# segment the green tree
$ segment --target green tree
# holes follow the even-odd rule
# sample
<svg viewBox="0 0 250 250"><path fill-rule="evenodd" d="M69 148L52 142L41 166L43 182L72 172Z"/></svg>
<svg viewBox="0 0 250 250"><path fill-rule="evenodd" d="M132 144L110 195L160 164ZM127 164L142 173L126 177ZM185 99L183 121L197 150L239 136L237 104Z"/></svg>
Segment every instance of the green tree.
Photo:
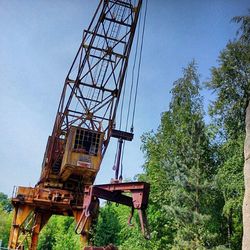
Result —
<svg viewBox="0 0 250 250"><path fill-rule="evenodd" d="M2 246L7 248L8 244L10 229L12 220L12 213L7 211L6 210L3 206L4 205L0 204L0 240L2 240Z"/></svg>
<svg viewBox="0 0 250 250"><path fill-rule="evenodd" d="M191 63L184 71L183 77L177 80L172 91L172 100L170 104L170 110L172 118L173 133L172 134L172 163L175 167L174 172L174 179L171 192L171 200L173 215L175 219L176 229L176 233L172 249L200 249L208 247L210 248L216 244L216 238L218 233L214 226L216 216L213 214L218 208L215 203L214 182L215 169L213 159L213 153L210 146L205 124L203 120L203 108L202 99L199 93L200 89L199 79L195 63Z"/></svg>
<svg viewBox="0 0 250 250"><path fill-rule="evenodd" d="M241 244L242 232L242 216L243 186L243 173L242 169L243 165L243 159L242 155L243 149L243 136L239 136L237 140L230 139L221 145L218 152L219 153L220 161L219 170L216 178L217 180L218 186L223 196L220 198L225 201L223 202L224 204L222 215L226 218L225 223L226 227L222 230L225 230L227 238L227 246L233 249L238 249Z"/></svg>
<svg viewBox="0 0 250 250"><path fill-rule="evenodd" d="M145 172L143 178L151 183L150 205L148 211L150 224L152 228L152 232L151 249L195 249L210 248L220 243L221 235L219 229L222 223L220 219L220 212L222 209L222 205L217 198L218 194L214 180L216 169L214 162L214 153L208 137L207 129L203 120L203 108L202 99L199 93L200 91L199 77L197 73L196 65L192 61L183 72L183 76L174 83L174 87L172 91L172 98L169 111L163 113L160 125L156 133L148 133L143 136L143 148L146 158L146 162L144 166Z"/></svg>
<svg viewBox="0 0 250 250"><path fill-rule="evenodd" d="M58 225L57 220L55 216L52 216L49 221L47 225L43 228L39 236L38 246L38 250L42 250L43 249L48 250L52 250L54 245L56 241L55 236L55 234L58 230Z"/></svg>
<svg viewBox="0 0 250 250"><path fill-rule="evenodd" d="M45 250L57 250L62 249L77 250L81 249L80 236L74 233L75 224L74 219L70 217L58 216L52 216L49 221L47 225L43 228L39 236L38 249Z"/></svg>
<svg viewBox="0 0 250 250"><path fill-rule="evenodd" d="M146 161L144 167L145 175L140 177L151 184L150 193L148 213L148 217L151 230L151 249L170 249L173 242L174 235L176 230L174 226L174 218L168 205L171 204L171 190L170 188L174 180L174 166L172 163L172 159L173 151L171 147L172 143L172 121L170 112L166 112L162 115L161 124L156 133L151 132L151 133L144 134L142 138L143 144L142 148L144 152Z"/></svg>
<svg viewBox="0 0 250 250"><path fill-rule="evenodd" d="M75 222L73 218L65 217L61 217L59 221L59 224L60 226L57 231L55 237L55 242L53 245L53 250L59 250L63 249L72 250L77 250L82 249L81 243L80 240L80 236L76 234L74 230L76 225L75 226Z"/></svg>
<svg viewBox="0 0 250 250"><path fill-rule="evenodd" d="M94 230L94 235L93 237L94 245L99 246L106 246L110 244L119 245L119 239L118 235L121 229L120 223L119 221L117 212L113 205L109 204L106 204L105 206L100 209L99 218L98 217L98 222Z"/></svg>
<svg viewBox="0 0 250 250"><path fill-rule="evenodd" d="M93 234L93 245L98 246L106 246L110 244L114 245L119 246L119 249L124 250L136 250L151 249L146 247L147 246L146 241L143 236L141 232L139 221L136 211L135 213L135 217L133 220L133 226L128 226L128 218L130 214L130 208L121 205L119 206L113 203L106 203L100 210L98 221L92 232Z"/></svg>
<svg viewBox="0 0 250 250"><path fill-rule="evenodd" d="M249 46L250 40L250 8L248 11L249 15L243 16L237 16L232 19L232 21L233 21L240 24L240 27L238 31L237 32L238 35L240 35L239 40L243 43L247 45L248 44Z"/></svg>
<svg viewBox="0 0 250 250"><path fill-rule="evenodd" d="M211 114L218 126L222 128L221 133L222 139L226 140L228 138L236 138L245 131L245 113L249 98L250 93L249 74L250 74L249 65L250 58L249 51L249 46L244 46L240 41L229 42L224 50L220 54L218 61L219 61L219 67L212 67L212 80L206 85L217 94L216 100L214 101L209 113Z"/></svg>
<svg viewBox="0 0 250 250"><path fill-rule="evenodd" d="M131 212L131 208L125 206L119 205L121 206L117 206L114 204L112 204L116 212L118 220L119 220L120 230L118 233L119 243L119 249L122 250L143 250L152 249L150 244L149 243L144 237L142 234L138 215L137 211L134 212L134 217L132 220L132 225L128 225L128 218Z"/></svg>
<svg viewBox="0 0 250 250"><path fill-rule="evenodd" d="M233 20L241 24L238 34L240 35L239 39L228 43L225 49L220 53L219 60L219 67L212 67L212 76L211 81L206 85L215 92L217 96L213 104L210 109L210 114L212 115L214 123L219 128L218 141L219 147L218 156L220 163L220 170L217 176L220 189L223 194L225 205L224 204L223 215L227 218L228 246L234 249L239 249L241 245L242 231L242 215L243 183L243 146L245 134L245 119L246 109L248 105L250 94L250 65L249 26L250 28L249 16L243 17L235 17Z"/></svg>
<svg viewBox="0 0 250 250"><path fill-rule="evenodd" d="M12 209L12 205L10 200L7 195L1 192L0 193L0 204L2 205L3 209L7 211L8 212L10 212Z"/></svg>

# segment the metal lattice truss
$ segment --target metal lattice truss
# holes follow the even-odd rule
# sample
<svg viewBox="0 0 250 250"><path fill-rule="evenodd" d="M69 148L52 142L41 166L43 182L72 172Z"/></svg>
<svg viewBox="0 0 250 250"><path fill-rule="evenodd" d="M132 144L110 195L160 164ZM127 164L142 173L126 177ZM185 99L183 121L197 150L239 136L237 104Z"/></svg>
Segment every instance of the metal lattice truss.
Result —
<svg viewBox="0 0 250 250"><path fill-rule="evenodd" d="M70 127L76 126L106 133L104 138L109 139L111 129L114 125L115 116L125 77L129 56L142 2L141 0L101 0L88 29L84 30L82 42L68 74L66 78L64 87L59 106L53 133L58 137L65 138Z"/></svg>

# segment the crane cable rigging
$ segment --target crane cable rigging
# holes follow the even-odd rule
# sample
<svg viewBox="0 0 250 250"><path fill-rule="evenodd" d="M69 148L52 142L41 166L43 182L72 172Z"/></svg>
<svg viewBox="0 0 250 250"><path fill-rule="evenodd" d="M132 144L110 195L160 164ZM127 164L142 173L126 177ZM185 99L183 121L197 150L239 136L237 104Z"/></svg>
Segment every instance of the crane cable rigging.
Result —
<svg viewBox="0 0 250 250"><path fill-rule="evenodd" d="M145 31L147 16L148 4L148 0L146 0L145 3L145 9L143 18L143 22L142 33L140 33L141 29L141 22L142 18L140 13L140 15L138 28L137 35L137 39L136 44L134 61L132 71L132 80L130 90L129 98L128 111L127 113L125 130L127 133L131 109L132 99L133 94L134 94L131 124L130 131L132 134L134 131L134 121L136 112L136 108L138 93L139 84L140 78L140 74L142 59L143 48ZM122 147L120 166L121 166L119 180L123 180L123 161L124 157L125 145L126 142L124 140ZM121 106L121 112L119 129L121 129L122 123L122 112L124 104L125 94L126 89L127 73L126 74L124 88ZM118 140L117 145L116 152L114 162L113 170L116 170L116 167L120 167L115 165L117 159L119 147L119 142ZM138 51L139 49L139 54L138 65L135 64L137 64ZM136 70L136 65L137 67L137 72L134 71ZM136 83L135 84L135 80L136 78ZM142 34L141 36L140 38L140 34ZM136 77L135 76L135 72L136 73Z"/></svg>

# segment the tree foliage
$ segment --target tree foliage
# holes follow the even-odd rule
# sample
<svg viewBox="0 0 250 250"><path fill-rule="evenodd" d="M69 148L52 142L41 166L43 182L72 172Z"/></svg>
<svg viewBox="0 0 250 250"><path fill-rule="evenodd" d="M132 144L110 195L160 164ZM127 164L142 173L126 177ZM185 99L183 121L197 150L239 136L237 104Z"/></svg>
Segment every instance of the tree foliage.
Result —
<svg viewBox="0 0 250 250"><path fill-rule="evenodd" d="M114 207L110 204L106 204L100 211L99 216L98 223L94 230L93 241L94 241L94 245L101 246L106 246L110 244L118 245L119 243L119 239L118 235L121 229L120 223L119 221L117 212Z"/></svg>
<svg viewBox="0 0 250 250"><path fill-rule="evenodd" d="M1 192L0 193L0 204L1 204L3 209L8 212L10 212L12 210L12 206L10 200L7 195Z"/></svg>
<svg viewBox="0 0 250 250"><path fill-rule="evenodd" d="M39 237L38 250L60 250L62 249L77 250L81 249L81 244L79 235L76 235L74 230L75 226L75 224L74 219L70 217L58 216L53 216L51 217L48 223L42 230Z"/></svg>
<svg viewBox="0 0 250 250"><path fill-rule="evenodd" d="M200 89L199 78L195 63L191 62L183 72L183 76L174 83L174 87L172 91L172 98L169 111L163 113L162 117L161 124L156 134L152 135L145 135L143 139L144 143L143 149L146 155L147 161L145 165L145 171L152 188L151 195L159 198L156 202L158 208L155 208L154 213L157 214L158 209L163 210L159 214L160 217L165 216L163 220L159 218L164 224L160 227L165 229L161 238L166 239L161 245L154 249L194 249L210 247L216 244L219 233L214 224L220 224L217 214L217 211L221 209L220 205L216 201L216 188L214 184L214 178L216 169L213 163L213 152L209 142L203 117L202 99L199 93ZM159 179L152 179L151 174L154 178L156 174ZM165 178L164 185L161 184Z"/></svg>
<svg viewBox="0 0 250 250"><path fill-rule="evenodd" d="M0 204L0 240L2 240L2 247L6 247L8 246L8 242L10 230L10 228L12 220L12 213L8 211L8 208L6 211L6 207L1 204L2 202Z"/></svg>
<svg viewBox="0 0 250 250"><path fill-rule="evenodd" d="M238 31L237 32L238 35L240 35L239 40L243 43L247 45L248 44L249 46L250 40L250 8L248 11L249 15L243 16L237 16L232 19L232 21L236 22L236 23L240 24L240 27Z"/></svg>
<svg viewBox="0 0 250 250"><path fill-rule="evenodd" d="M244 133L245 125L245 112L248 102L250 94L250 70L249 65L250 59L249 46L247 46L238 41L233 42L229 42L226 48L221 53L219 57L219 67L212 67L212 80L206 85L217 94L217 97L210 109L210 114L215 118L216 124L223 129L224 137L237 137L240 133Z"/></svg>
<svg viewBox="0 0 250 250"><path fill-rule="evenodd" d="M241 245L242 231L242 213L243 187L243 146L245 134L245 116L246 108L250 99L250 57L249 34L250 21L249 16L235 17L233 20L241 24L238 34L240 35L239 39L228 43L225 49L220 53L219 60L219 66L212 68L212 74L211 81L206 85L216 93L216 99L210 108L210 113L216 126L221 133L219 135L218 148L219 170L217 176L217 180L221 193L222 191L224 202L223 215L226 217L228 234L227 245L233 249L239 249Z"/></svg>

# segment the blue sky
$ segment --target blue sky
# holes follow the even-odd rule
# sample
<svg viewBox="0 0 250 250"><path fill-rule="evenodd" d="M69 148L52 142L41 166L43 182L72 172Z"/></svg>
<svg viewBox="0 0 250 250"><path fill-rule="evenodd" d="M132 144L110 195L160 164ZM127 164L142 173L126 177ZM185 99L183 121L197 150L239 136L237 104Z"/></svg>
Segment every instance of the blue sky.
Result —
<svg viewBox="0 0 250 250"><path fill-rule="evenodd" d="M0 0L0 110L1 114L0 127L0 156L1 160L0 171L0 191L10 195L14 185L33 186L39 178L41 164L48 136L51 132L64 80L80 43L83 29L87 27L98 3L98 0ZM173 82L181 76L182 70L193 58L198 64L202 82L208 80L211 66L216 66L219 53L225 46L229 39L234 39L237 26L229 20L236 15L245 15L249 7L249 1L245 0L149 0L148 13L144 46L137 110L137 115L135 121L135 140L131 143L127 143L124 165L124 177L130 178L142 171L143 155L140 149L140 137L143 133L158 128L161 113L167 109L171 96L169 92ZM108 182L113 175L112 167L114 158L115 140L110 146L97 179L98 183ZM211 93L204 91L206 105L212 98Z"/></svg>

